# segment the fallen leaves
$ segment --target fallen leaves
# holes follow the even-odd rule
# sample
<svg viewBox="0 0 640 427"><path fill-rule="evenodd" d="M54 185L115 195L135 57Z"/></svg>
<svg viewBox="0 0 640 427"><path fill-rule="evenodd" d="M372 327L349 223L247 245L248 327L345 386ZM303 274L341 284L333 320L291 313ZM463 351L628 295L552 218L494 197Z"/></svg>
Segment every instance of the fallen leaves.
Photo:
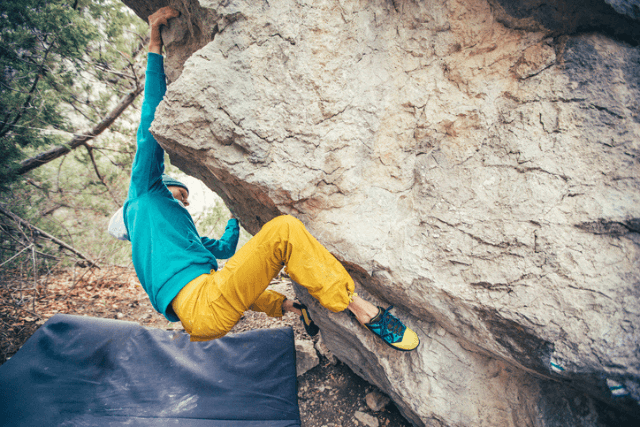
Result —
<svg viewBox="0 0 640 427"><path fill-rule="evenodd" d="M0 284L0 365L19 349L38 327L51 317L59 313L136 321L146 326L173 329L182 325L178 324L168 324L167 320L153 309L132 268L111 267L99 269L87 269L73 268L57 272L41 278L40 282L35 289L32 282L29 286L23 283Z"/></svg>

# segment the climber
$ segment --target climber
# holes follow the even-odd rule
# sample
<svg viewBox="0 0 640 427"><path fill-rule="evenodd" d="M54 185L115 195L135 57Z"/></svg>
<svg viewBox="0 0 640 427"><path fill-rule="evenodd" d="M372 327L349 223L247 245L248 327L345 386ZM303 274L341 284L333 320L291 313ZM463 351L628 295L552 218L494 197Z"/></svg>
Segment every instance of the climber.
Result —
<svg viewBox="0 0 640 427"><path fill-rule="evenodd" d="M309 233L300 221L288 215L280 216L266 223L258 233L236 253L239 231L238 220L232 215L221 238L217 240L199 236L191 217L184 207L188 205L189 189L180 182L164 175L164 152L149 131L156 109L166 91L160 28L181 13L170 7L163 7L148 18L151 30L144 97L141 120L137 135L137 149L132 170L128 198L123 208L123 219L132 248L133 263L139 279L155 308L171 321L181 321L192 341L203 341L222 337L237 323L246 310L261 311L272 317L280 317L287 312L293 312L301 318L308 333L313 334L318 332L305 306L266 288L284 265L292 279L302 285L326 308L334 312L349 309L359 322L395 349L406 351L416 348L419 343L418 335L389 312L366 301L354 293L354 282L342 265ZM222 269L218 270L217 258L230 258Z"/></svg>

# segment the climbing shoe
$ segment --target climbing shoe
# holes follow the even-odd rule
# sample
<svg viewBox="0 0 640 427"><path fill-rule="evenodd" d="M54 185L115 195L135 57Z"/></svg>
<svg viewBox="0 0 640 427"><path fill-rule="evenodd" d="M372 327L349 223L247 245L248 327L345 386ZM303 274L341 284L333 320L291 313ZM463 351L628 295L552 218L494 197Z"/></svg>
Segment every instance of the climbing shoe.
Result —
<svg viewBox="0 0 640 427"><path fill-rule="evenodd" d="M388 312L394 306L390 306L385 310L378 306L378 314L372 318L370 322L363 325L377 335L388 345L400 351L410 351L414 349L419 345L420 341L416 333L412 330L408 328L397 318Z"/></svg>
<svg viewBox="0 0 640 427"><path fill-rule="evenodd" d="M294 302L292 306L302 312L300 318L308 335L312 337L316 335L319 331L319 327L315 324L311 318L308 310L306 306L302 303Z"/></svg>

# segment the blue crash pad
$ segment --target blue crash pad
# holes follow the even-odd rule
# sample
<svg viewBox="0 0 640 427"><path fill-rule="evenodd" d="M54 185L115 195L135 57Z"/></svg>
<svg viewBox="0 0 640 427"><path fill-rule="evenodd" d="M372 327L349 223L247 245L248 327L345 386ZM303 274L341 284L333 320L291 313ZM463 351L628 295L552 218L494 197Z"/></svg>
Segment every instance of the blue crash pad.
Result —
<svg viewBox="0 0 640 427"><path fill-rule="evenodd" d="M137 323L58 314L47 321L10 360L0 367L0 426L94 426L273 427L301 426L297 401L294 337L291 328L265 329L232 335L208 342L191 342L185 333L144 328Z"/></svg>

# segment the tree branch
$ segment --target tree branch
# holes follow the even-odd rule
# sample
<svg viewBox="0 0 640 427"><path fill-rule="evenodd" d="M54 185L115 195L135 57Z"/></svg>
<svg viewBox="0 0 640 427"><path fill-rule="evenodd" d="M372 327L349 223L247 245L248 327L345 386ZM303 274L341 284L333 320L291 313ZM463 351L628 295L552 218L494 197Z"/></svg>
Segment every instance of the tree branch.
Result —
<svg viewBox="0 0 640 427"><path fill-rule="evenodd" d="M89 265L97 268L101 268L97 264L88 257L81 252L62 241L53 236L38 228L4 208L1 204L0 207L0 213L8 217L18 224L23 226L31 230L35 234L37 234L53 242L59 246L70 251L89 263Z"/></svg>
<svg viewBox="0 0 640 427"><path fill-rule="evenodd" d="M39 71L36 76L26 99L22 107L18 112L12 122L0 124L0 137L4 137L13 127L20 119L26 110L30 102L37 87L39 81L41 77L45 74L46 70L45 69L47 57L55 44L55 40L47 47L42 58L42 62L39 67ZM11 113L8 111L3 122L6 122ZM46 35L45 37L45 43L46 41Z"/></svg>
<svg viewBox="0 0 640 427"><path fill-rule="evenodd" d="M111 191L105 180L100 173L96 162L93 153L93 148L89 143L84 143L84 145L87 150L94 168L94 170L98 178L105 187L107 191L116 205L116 206L120 206L121 204L116 198Z"/></svg>
<svg viewBox="0 0 640 427"><path fill-rule="evenodd" d="M74 136L67 144L60 146L56 146L42 153L21 162L21 166L17 169L17 174L22 175L38 167L62 156L66 154L102 133L106 129L116 120L137 97L144 89L144 84L140 84L137 88L132 91L122 98L118 104L104 119L90 130L82 134Z"/></svg>

